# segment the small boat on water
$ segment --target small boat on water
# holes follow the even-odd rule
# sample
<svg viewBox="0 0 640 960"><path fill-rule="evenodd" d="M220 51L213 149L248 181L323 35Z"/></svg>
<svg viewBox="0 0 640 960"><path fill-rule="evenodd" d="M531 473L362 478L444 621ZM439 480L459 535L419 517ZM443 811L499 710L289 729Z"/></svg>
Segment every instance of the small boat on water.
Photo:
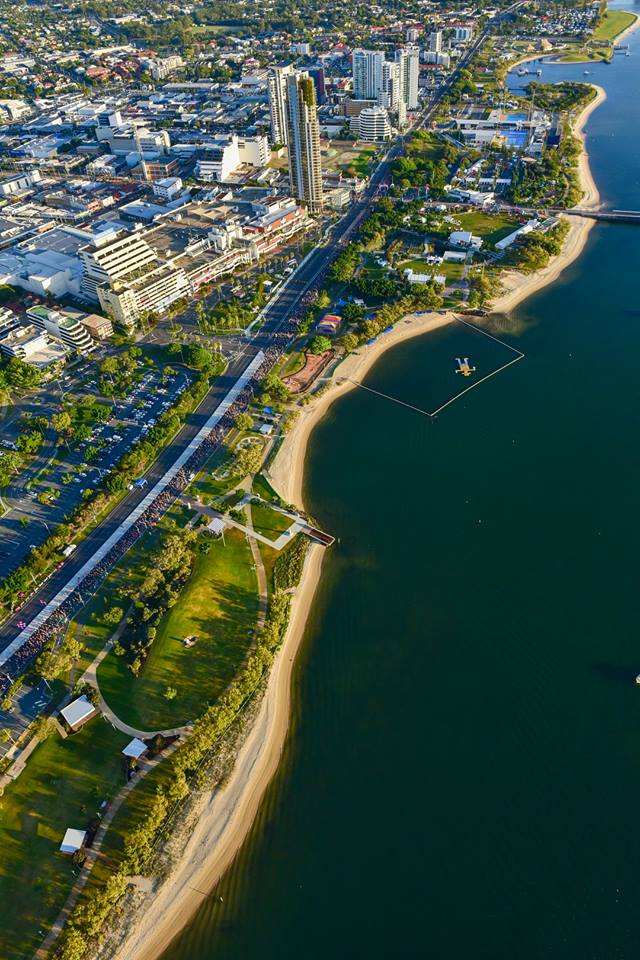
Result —
<svg viewBox="0 0 640 960"><path fill-rule="evenodd" d="M589 75L591 71L585 70L583 72L584 75Z"/></svg>
<svg viewBox="0 0 640 960"><path fill-rule="evenodd" d="M542 69L538 69L536 72L537 77L538 76L542 76Z"/></svg>
<svg viewBox="0 0 640 960"><path fill-rule="evenodd" d="M636 684L640 685L640 675L639 673L636 677L636 681L635 679Z"/></svg>

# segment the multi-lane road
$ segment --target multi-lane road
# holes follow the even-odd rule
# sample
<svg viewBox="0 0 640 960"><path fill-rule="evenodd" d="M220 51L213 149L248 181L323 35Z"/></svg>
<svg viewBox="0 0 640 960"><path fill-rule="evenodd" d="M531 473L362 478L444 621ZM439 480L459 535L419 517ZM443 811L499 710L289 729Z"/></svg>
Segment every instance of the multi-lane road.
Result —
<svg viewBox="0 0 640 960"><path fill-rule="evenodd" d="M306 258L264 311L262 324L257 332L243 344L231 359L225 373L219 377L194 414L145 474L149 487L153 487L168 471L259 353L273 347L278 331L297 309L307 292L319 284L333 259L354 234L359 224L372 210L380 186L388 180L391 165L405 147L402 136L389 150L373 174L363 195L331 230L327 239ZM105 519L81 541L72 555L0 629L0 651L6 650L20 632L17 621L31 622L99 550L144 499L145 492L135 489L122 499ZM469 64L496 25L522 5L522 0L492 20L413 122L412 129L429 122L461 70Z"/></svg>

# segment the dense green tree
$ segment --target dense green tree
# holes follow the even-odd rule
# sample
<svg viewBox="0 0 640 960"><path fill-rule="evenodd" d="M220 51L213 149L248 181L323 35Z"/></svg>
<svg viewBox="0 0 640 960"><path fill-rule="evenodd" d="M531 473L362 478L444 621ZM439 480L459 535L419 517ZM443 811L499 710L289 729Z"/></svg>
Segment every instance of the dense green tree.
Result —
<svg viewBox="0 0 640 960"><path fill-rule="evenodd" d="M23 433L17 439L16 444L19 450L25 453L34 453L41 447L44 441L44 438L41 432L37 430L31 430Z"/></svg>
<svg viewBox="0 0 640 960"><path fill-rule="evenodd" d="M110 624L119 624L124 615L124 611L120 606L115 606L108 609L103 616L104 622Z"/></svg>
<svg viewBox="0 0 640 960"><path fill-rule="evenodd" d="M333 348L333 344L330 338L320 335L316 335L311 341L308 347L308 351L313 354L320 354Z"/></svg>
<svg viewBox="0 0 640 960"><path fill-rule="evenodd" d="M235 427L240 431L247 431L252 429L254 423L253 419L249 414L245 412L240 412L237 416L234 423Z"/></svg>
<svg viewBox="0 0 640 960"><path fill-rule="evenodd" d="M285 402L289 399L290 393L283 381L275 373L268 373L262 381L262 394L263 402L268 403L272 401L281 402Z"/></svg>

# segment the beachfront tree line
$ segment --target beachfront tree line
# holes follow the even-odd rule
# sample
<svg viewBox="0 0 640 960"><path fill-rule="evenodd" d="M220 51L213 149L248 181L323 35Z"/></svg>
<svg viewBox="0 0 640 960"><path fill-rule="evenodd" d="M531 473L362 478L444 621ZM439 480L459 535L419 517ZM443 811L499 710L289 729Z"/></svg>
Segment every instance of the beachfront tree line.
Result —
<svg viewBox="0 0 640 960"><path fill-rule="evenodd" d="M520 163L505 198L514 204L569 208L579 203L583 193L579 176L579 160L582 150L579 140L572 133L569 126L565 125L562 129L560 142L557 148L545 150L542 156L537 163Z"/></svg>
<svg viewBox="0 0 640 960"><path fill-rule="evenodd" d="M364 259L367 253L378 250L386 249L388 258L395 259L398 245L397 234L404 228L404 218L411 212L411 208L398 207L388 198L384 198L378 204L375 211L365 220L360 229L357 241L350 243L333 262L331 270L332 279L349 285L355 295L385 301L379 308L369 310L351 300L340 310L343 320L349 329L337 342L347 352L355 349L362 343L376 336L403 316L417 310L438 310L442 305L441 288L433 282L410 286L400 274L378 276L364 269ZM314 315L313 311L305 318L308 329L313 321Z"/></svg>

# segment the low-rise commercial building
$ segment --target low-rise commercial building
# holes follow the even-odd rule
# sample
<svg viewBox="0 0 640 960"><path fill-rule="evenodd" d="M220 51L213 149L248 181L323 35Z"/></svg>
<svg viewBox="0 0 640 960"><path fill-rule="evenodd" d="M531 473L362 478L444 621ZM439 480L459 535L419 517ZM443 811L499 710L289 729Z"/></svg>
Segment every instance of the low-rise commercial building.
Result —
<svg viewBox="0 0 640 960"><path fill-rule="evenodd" d="M460 230L462 231L452 231L449 236L449 243L454 246L468 249L479 250L482 246L482 237L474 236L471 231Z"/></svg>
<svg viewBox="0 0 640 960"><path fill-rule="evenodd" d="M19 325L19 326L0 335L0 354L7 359L18 358L25 362L43 369L64 363L67 357L67 350L61 343L53 341L46 332L37 329L35 324Z"/></svg>
<svg viewBox="0 0 640 960"><path fill-rule="evenodd" d="M79 316L80 322L85 328L93 339L100 341L110 338L113 334L113 327L111 319L94 313Z"/></svg>
<svg viewBox="0 0 640 960"><path fill-rule="evenodd" d="M37 170L27 172L18 174L0 183L0 196L6 197L19 192L29 189L42 180L41 173Z"/></svg>

